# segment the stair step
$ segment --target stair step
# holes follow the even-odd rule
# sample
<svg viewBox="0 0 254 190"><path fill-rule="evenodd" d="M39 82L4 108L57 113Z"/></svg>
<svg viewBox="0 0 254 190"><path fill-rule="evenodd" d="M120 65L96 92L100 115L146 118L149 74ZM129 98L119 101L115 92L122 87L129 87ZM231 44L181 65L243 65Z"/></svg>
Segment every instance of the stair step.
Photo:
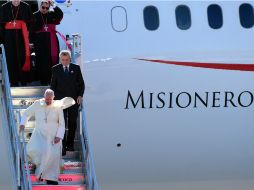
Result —
<svg viewBox="0 0 254 190"><path fill-rule="evenodd" d="M58 180L60 185L79 184L84 184L85 180L84 174L82 173L78 173L76 174L60 174ZM29 175L31 176L31 180L32 184L41 185L47 184L46 183L46 181L42 181L42 182L37 181L36 176L33 174Z"/></svg>
<svg viewBox="0 0 254 190"><path fill-rule="evenodd" d="M81 173L85 171L85 168L83 167L78 167L80 168L70 169L65 169L59 173L63 174L72 174Z"/></svg>
<svg viewBox="0 0 254 190"><path fill-rule="evenodd" d="M86 186L84 185L33 185L33 190L86 190Z"/></svg>
<svg viewBox="0 0 254 190"><path fill-rule="evenodd" d="M78 148L80 144L79 140L74 140L74 147L76 150L80 150ZM30 141L30 136L28 139L28 136L25 142L28 143L29 139ZM29 133L31 132L26 132L27 136L28 134ZM26 136L25 135L25 137L26 137Z"/></svg>
<svg viewBox="0 0 254 190"><path fill-rule="evenodd" d="M64 163L63 170L60 172L63 174L68 174L83 173L85 169L84 164L82 162L78 161L69 161ZM28 166L30 173L30 174L34 174L35 170L35 165L30 163Z"/></svg>
<svg viewBox="0 0 254 190"><path fill-rule="evenodd" d="M65 169L62 171L59 172L62 174L72 174L81 173L85 171L85 168L83 167L77 167L75 168L69 169ZM30 173L30 175L34 174L35 172L33 168L31 168Z"/></svg>
<svg viewBox="0 0 254 190"><path fill-rule="evenodd" d="M35 101L42 98L42 96L38 97L18 97L12 98L12 102L14 109L25 109L29 106L33 104L34 102Z"/></svg>
<svg viewBox="0 0 254 190"><path fill-rule="evenodd" d="M62 156L62 158L66 161L76 159L81 159L80 151L71 151L73 152L67 151L65 156Z"/></svg>
<svg viewBox="0 0 254 190"><path fill-rule="evenodd" d="M47 86L33 86L29 87L11 87L11 93L12 97L42 97L46 89L50 87Z"/></svg>
<svg viewBox="0 0 254 190"><path fill-rule="evenodd" d="M63 173L69 173L67 174L74 173L81 173L83 172L85 167L83 166L85 166L83 162L77 161L72 162L68 161L70 162L65 162L64 164Z"/></svg>
<svg viewBox="0 0 254 190"><path fill-rule="evenodd" d="M72 155L73 150L72 152L71 150L70 154L72 154L67 157L64 156L63 159L73 159L71 160L76 159L80 159L80 157L81 159L80 154L76 156L77 155ZM80 140L74 140L74 146L75 150L81 150L81 145L79 141ZM30 138L28 135L29 135L29 133L25 133L25 143L27 144L29 142ZM65 151L68 152L69 154L69 151Z"/></svg>
<svg viewBox="0 0 254 190"><path fill-rule="evenodd" d="M13 106L13 110L15 111L16 110L20 110L18 111L23 110L24 110L28 108L30 106Z"/></svg>

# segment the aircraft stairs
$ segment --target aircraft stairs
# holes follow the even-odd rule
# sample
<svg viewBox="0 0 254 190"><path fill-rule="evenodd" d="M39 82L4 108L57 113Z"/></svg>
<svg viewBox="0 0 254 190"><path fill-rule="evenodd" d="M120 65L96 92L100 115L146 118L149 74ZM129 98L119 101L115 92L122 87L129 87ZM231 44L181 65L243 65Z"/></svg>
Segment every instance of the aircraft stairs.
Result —
<svg viewBox="0 0 254 190"><path fill-rule="evenodd" d="M96 179L91 156L86 128L85 123L85 114L84 109L81 110L79 116L79 126L75 138L74 152L67 152L65 156L62 157L61 172L58 181L60 185L47 185L45 181L38 181L34 175L35 165L29 162L26 155L26 149L25 147L30 138L35 126L34 118L30 118L25 127L25 131L20 134L18 128L21 114L24 110L36 100L42 98L45 90L47 86L14 87L10 87L7 68L5 60L3 45L2 47L3 53L0 57L0 61L2 69L2 75L0 97L2 101L4 101L3 107L6 113L4 118L6 119L6 128L10 130L10 141L12 144L12 138L14 144L11 148L13 153L11 160L13 160L17 188L23 190L44 190L48 189L57 190L97 190Z"/></svg>

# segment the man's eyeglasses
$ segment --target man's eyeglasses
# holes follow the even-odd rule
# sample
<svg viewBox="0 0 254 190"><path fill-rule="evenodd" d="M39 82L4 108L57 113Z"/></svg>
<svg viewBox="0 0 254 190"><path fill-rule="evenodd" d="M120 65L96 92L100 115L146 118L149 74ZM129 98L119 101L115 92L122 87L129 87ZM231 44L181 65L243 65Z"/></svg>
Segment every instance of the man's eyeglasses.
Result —
<svg viewBox="0 0 254 190"><path fill-rule="evenodd" d="M42 10L43 9L49 10L49 7L41 6Z"/></svg>

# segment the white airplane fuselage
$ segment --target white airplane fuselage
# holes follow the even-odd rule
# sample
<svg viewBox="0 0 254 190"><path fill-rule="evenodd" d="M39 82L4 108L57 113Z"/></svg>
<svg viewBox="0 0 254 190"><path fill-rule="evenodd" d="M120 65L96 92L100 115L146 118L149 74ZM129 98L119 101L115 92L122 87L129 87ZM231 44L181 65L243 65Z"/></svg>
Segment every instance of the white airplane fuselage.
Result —
<svg viewBox="0 0 254 190"><path fill-rule="evenodd" d="M57 29L67 34L78 33L82 36L83 52L83 71L86 87L84 99L88 131L94 160L97 181L101 190L127 190L131 189L146 190L154 189L163 190L208 190L212 189L235 190L241 189L245 190L254 189L254 121L253 116L254 100L254 90L253 86L254 74L251 66L254 62L254 45L253 28L242 28L239 19L239 6L245 2L239 1L73 1L71 7L60 6L65 14L62 23ZM144 7L154 5L159 11L159 26L157 30L150 31L145 28L143 16ZM189 7L191 14L191 27L186 30L179 29L176 24L175 10L178 5L185 5ZM211 4L216 4L221 7L223 15L223 26L219 29L213 29L208 25L207 8ZM253 6L253 2L247 2Z"/></svg>

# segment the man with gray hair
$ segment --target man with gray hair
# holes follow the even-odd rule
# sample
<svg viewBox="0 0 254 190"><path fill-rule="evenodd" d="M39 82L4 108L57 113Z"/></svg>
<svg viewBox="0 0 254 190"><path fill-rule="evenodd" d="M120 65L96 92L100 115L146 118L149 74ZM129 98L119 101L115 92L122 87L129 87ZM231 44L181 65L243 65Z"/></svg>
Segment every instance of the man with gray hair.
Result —
<svg viewBox="0 0 254 190"><path fill-rule="evenodd" d="M25 126L27 122L31 117L35 117L35 128L29 141L27 145L27 151L28 157L32 163L36 165L35 173L38 180L46 180L47 184L56 185L58 184L58 177L60 173L60 165L62 145L62 140L64 136L65 130L65 124L63 114L63 109L72 105L76 102L71 98L64 98L60 101L54 101L54 91L50 89L47 89L44 94L44 98L37 100L23 112L22 117L20 123L20 130L24 130Z"/></svg>
<svg viewBox="0 0 254 190"><path fill-rule="evenodd" d="M68 131L67 136L65 133L65 137L63 140L63 156L66 150L69 151L74 151L74 143L75 131L77 127L78 107L82 103L85 86L81 71L79 66L74 64L70 64L71 58L71 54L69 50L62 50L59 55L60 59L60 64L53 66L52 69L51 88L55 93L55 99L58 100L64 97L72 97L77 103L69 108L64 110L64 116Z"/></svg>

